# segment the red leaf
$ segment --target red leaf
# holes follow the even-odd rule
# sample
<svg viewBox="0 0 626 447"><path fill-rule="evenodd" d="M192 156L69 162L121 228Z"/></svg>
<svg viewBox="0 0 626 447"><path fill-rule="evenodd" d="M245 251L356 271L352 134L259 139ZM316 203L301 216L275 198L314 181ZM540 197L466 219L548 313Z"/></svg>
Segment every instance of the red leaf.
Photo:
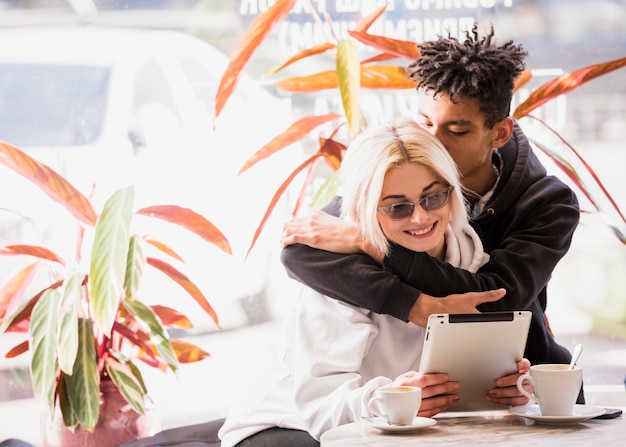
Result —
<svg viewBox="0 0 626 447"><path fill-rule="evenodd" d="M277 0L271 7L257 17L252 24L231 55L229 63L221 79L219 87L216 95L214 119L216 119L221 112L227 100L234 90L237 84L239 76L249 61L252 55L265 38L271 31L276 23L284 19L295 4L297 0Z"/></svg>
<svg viewBox="0 0 626 447"><path fill-rule="evenodd" d="M250 246L246 254L246 256L250 253L263 229L275 206L278 201L289 185L298 174L305 168L316 160L321 155L316 154L304 162L293 171L284 182L283 182L275 193L258 227L257 228Z"/></svg>
<svg viewBox="0 0 626 447"><path fill-rule="evenodd" d="M274 138L267 144L260 149L248 159L240 170L238 174L241 174L260 161L272 155L282 149L295 142L300 140L315 128L330 121L341 118L341 115L334 113L316 116L308 116L297 121L293 124L284 132Z"/></svg>
<svg viewBox="0 0 626 447"><path fill-rule="evenodd" d="M5 358L13 358L18 356L28 351L29 349L29 344L28 340L25 340L10 350L9 350L5 356Z"/></svg>
<svg viewBox="0 0 626 447"><path fill-rule="evenodd" d="M315 55L320 54L328 50L336 47L336 45L330 42L326 42L321 44L316 45L308 49L303 50L290 58L285 62L279 66L274 68L267 71L263 76L268 76L277 72L298 61L311 56Z"/></svg>
<svg viewBox="0 0 626 447"><path fill-rule="evenodd" d="M333 170L333 171L337 171L340 167L344 152L348 148L343 144L338 142L330 138L326 139L319 139L322 143L319 153L323 156L326 161Z"/></svg>
<svg viewBox="0 0 626 447"><path fill-rule="evenodd" d="M585 67L581 69L561 75L560 77L544 84L532 92L530 96L521 104L517 107L513 115L517 119L526 116L532 111L554 98L571 91L583 84L591 80L610 72L626 66L626 57L623 58Z"/></svg>
<svg viewBox="0 0 626 447"><path fill-rule="evenodd" d="M215 245L223 251L229 254L232 254L231 248L228 241L221 231L205 218L199 214L192 210L174 205L162 205L143 208L137 211L137 214L151 217L155 217L183 227L211 243Z"/></svg>
<svg viewBox="0 0 626 447"><path fill-rule="evenodd" d="M175 327L183 329L188 329L193 327L193 325L189 319L185 315L178 311L174 309L165 306L159 305L153 305L149 307L153 310L153 311L159 318L164 326L169 327Z"/></svg>
<svg viewBox="0 0 626 447"><path fill-rule="evenodd" d="M97 219L97 215L88 199L69 183L68 181L46 165L32 158L17 148L6 143L0 141L0 162L11 169L29 180L35 184L52 199L63 206L77 219L81 222L87 225L93 226Z"/></svg>
<svg viewBox="0 0 626 447"><path fill-rule="evenodd" d="M60 257L50 250L44 247L22 244L17 245L0 246L0 255L30 255L42 259L59 263L65 265L64 261Z"/></svg>
<svg viewBox="0 0 626 447"><path fill-rule="evenodd" d="M412 61L420 57L419 50L414 42L401 40L370 34L356 30L357 31L347 31L350 35L362 43L385 53Z"/></svg>
<svg viewBox="0 0 626 447"><path fill-rule="evenodd" d="M186 290L189 294L211 317L217 326L219 326L218 316L203 294L197 286L185 275L176 269L171 265L159 259L147 257L146 262L168 276Z"/></svg>

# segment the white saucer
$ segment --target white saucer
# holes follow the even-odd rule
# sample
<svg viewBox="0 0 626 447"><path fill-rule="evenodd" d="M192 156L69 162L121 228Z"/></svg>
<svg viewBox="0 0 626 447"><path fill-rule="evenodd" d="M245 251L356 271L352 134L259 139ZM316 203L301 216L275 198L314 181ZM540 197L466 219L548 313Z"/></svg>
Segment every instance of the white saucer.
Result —
<svg viewBox="0 0 626 447"><path fill-rule="evenodd" d="M538 423L552 425L572 425L597 416L604 414L605 410L602 408L584 405L575 405L573 413L571 416L542 416L540 410L539 405L534 405L520 406L509 409L510 413L532 420Z"/></svg>
<svg viewBox="0 0 626 447"><path fill-rule="evenodd" d="M435 425L438 422L434 419L422 417L416 417L411 425L390 425L383 417L365 418L364 420L374 427L384 432L391 433L410 433L415 432L427 427Z"/></svg>

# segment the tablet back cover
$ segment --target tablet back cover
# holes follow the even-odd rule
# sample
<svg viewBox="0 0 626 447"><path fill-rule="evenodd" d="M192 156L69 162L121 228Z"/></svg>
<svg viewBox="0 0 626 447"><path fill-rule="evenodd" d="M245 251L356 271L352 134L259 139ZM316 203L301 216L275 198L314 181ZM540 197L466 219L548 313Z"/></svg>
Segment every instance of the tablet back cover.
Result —
<svg viewBox="0 0 626 447"><path fill-rule="evenodd" d="M449 407L447 411L469 411L505 409L502 405L492 404L486 400L488 390L495 387L495 379L516 372L516 362L523 358L532 313L528 311L511 311L474 314L434 314L429 317L420 366L420 373L448 373L450 380L460 382L459 401Z"/></svg>

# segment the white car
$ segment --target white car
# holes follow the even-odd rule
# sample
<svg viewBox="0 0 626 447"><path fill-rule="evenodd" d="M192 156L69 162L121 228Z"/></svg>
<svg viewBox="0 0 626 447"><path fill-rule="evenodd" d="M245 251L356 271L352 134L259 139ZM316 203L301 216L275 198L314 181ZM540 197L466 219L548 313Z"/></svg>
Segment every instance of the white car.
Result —
<svg viewBox="0 0 626 447"><path fill-rule="evenodd" d="M270 274L277 265L279 224L270 227L247 258L246 252L273 194L301 156L299 148L290 148L238 177L237 172L251 155L292 122L288 106L244 75L216 125L212 121L215 92L229 58L206 42L182 32L157 30L115 29L80 27L31 27L0 30L0 139L20 148L59 171L88 196L92 182L96 182L96 210L114 190L131 183L136 185L136 206L173 203L195 209L215 224L228 238L235 254L228 256L204 241L176 236L177 248L186 259L190 279L198 284L216 310L224 328L235 327L268 318L263 307ZM50 206L50 200L26 181L0 165L0 208L18 210L25 217L18 232L34 234L48 246L57 242L60 249L71 245L61 241L74 237L75 229L59 218L65 211ZM153 289L151 300L180 309L185 307L198 327L209 330L214 324L182 290L166 288ZM16 214L0 212L0 245L18 243L15 237ZM286 202L272 218L275 225L288 217ZM4 268L0 281L6 277Z"/></svg>

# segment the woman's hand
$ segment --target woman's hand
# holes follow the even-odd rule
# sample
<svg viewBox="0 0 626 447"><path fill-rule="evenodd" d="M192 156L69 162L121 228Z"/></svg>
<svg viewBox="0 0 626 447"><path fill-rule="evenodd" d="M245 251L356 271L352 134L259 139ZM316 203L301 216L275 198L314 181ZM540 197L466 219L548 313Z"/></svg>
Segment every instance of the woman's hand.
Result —
<svg viewBox="0 0 626 447"><path fill-rule="evenodd" d="M458 382L449 382L447 374L421 374L414 371L410 371L401 375L394 381L394 385L403 386L416 386L422 388L422 401L418 412L418 416L425 417L431 417L447 409L450 405L458 400L459 396L455 394L459 387Z"/></svg>
<svg viewBox="0 0 626 447"><path fill-rule="evenodd" d="M498 404L510 406L516 406L525 405L528 403L529 399L521 394L516 384L519 376L529 371L530 367L530 363L527 359L523 359L517 362L518 373L500 378L496 380L496 387L492 389L488 392L487 399L489 401ZM527 391L531 392L530 385L531 384L525 383L524 388L528 387Z"/></svg>

